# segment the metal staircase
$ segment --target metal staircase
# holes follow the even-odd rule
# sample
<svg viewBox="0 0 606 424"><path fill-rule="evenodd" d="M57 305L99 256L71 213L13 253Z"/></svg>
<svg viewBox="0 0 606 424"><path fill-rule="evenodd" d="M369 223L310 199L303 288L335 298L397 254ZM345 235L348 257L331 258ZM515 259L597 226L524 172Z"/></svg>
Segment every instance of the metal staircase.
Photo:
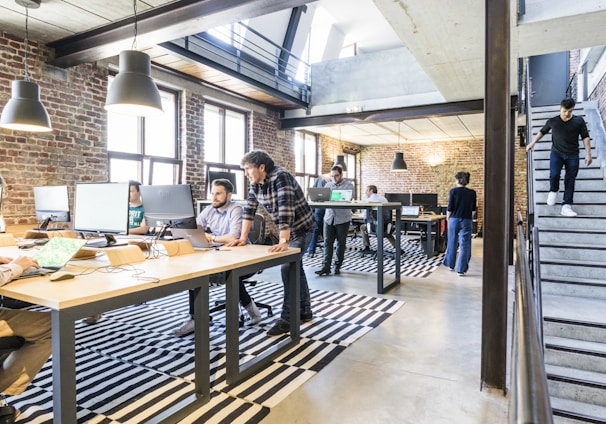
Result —
<svg viewBox="0 0 606 424"><path fill-rule="evenodd" d="M549 189L549 156L551 145L551 132L538 143L533 152L535 225L538 229L540 274L543 301L545 365L555 423L606 423L606 183L604 179L604 131L594 104L588 102L576 106L574 114L584 116L590 129L593 163L588 167L584 166L585 150L581 147L581 161L574 198L574 208L579 216L571 218L560 215L563 186L563 177L555 206L547 206L546 200ZM532 134L536 134L548 118L559 114L559 106L532 108Z"/></svg>

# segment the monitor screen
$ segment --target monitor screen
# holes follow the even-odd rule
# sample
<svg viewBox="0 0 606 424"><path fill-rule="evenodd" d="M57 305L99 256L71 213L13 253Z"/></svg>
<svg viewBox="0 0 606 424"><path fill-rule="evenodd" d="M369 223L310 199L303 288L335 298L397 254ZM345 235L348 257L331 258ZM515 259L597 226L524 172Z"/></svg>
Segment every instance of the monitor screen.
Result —
<svg viewBox="0 0 606 424"><path fill-rule="evenodd" d="M38 187L34 187L34 196L36 220L45 222L47 225L49 221L59 222L69 222L70 220L68 189L67 186L42 186Z"/></svg>
<svg viewBox="0 0 606 424"><path fill-rule="evenodd" d="M402 204L402 206L408 206L411 204L410 201L410 194L408 193L385 193L385 198L386 198L388 202L398 202Z"/></svg>
<svg viewBox="0 0 606 424"><path fill-rule="evenodd" d="M140 189L146 223L149 227L155 227L168 226L172 228L196 229L196 218L191 188L190 184L178 184L176 185L141 185Z"/></svg>
<svg viewBox="0 0 606 424"><path fill-rule="evenodd" d="M106 233L111 234L127 233L128 227L129 201L129 183L77 183L75 191L74 224L74 230L86 232Z"/></svg>
<svg viewBox="0 0 606 424"><path fill-rule="evenodd" d="M438 206L438 193L412 193L412 204L421 206L426 207L433 207Z"/></svg>

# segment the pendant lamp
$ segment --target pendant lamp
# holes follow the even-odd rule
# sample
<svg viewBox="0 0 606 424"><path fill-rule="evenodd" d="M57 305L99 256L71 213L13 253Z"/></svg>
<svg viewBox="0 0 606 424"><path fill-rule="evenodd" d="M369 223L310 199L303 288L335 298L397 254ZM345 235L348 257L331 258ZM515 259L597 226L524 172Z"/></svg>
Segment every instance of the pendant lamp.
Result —
<svg viewBox="0 0 606 424"><path fill-rule="evenodd" d="M25 76L24 80L17 80L12 82L12 93L11 98L5 106L0 117L0 127L12 130L20 131L39 132L47 132L52 131L52 128L49 115L40 100L39 86L35 83L29 80L28 56L29 44L29 32L28 28L29 8L39 8L41 0L16 0L16 3L26 8L25 35L25 54L24 58L25 70Z"/></svg>
<svg viewBox="0 0 606 424"><path fill-rule="evenodd" d="M345 162L345 156L343 155L337 155L334 163L333 166L340 166L344 172L348 171L347 170L347 166ZM341 146L341 127L339 127L339 143Z"/></svg>
<svg viewBox="0 0 606 424"><path fill-rule="evenodd" d="M407 170L407 165L404 159L404 153L402 152L396 152L395 155L394 159L391 166L391 171L398 172L404 171ZM398 122L398 150L400 147L400 122Z"/></svg>
<svg viewBox="0 0 606 424"><path fill-rule="evenodd" d="M137 15L136 0L134 0L134 36L132 49L123 51L119 54L119 72L112 82L107 95L105 107L107 111L123 114L141 116L160 116L163 112L160 94L158 89L151 76L151 58L146 54L136 50L137 22Z"/></svg>

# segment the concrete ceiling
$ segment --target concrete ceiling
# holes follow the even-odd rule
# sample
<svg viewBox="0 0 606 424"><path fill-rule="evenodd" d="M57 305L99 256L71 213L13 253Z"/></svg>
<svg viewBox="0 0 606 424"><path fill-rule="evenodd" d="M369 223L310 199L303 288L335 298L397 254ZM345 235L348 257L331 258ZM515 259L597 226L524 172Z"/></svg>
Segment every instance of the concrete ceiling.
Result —
<svg viewBox="0 0 606 424"><path fill-rule="evenodd" d="M181 15L175 14L173 19L155 19L153 28L139 27L138 46L145 46L206 30L214 26L281 11L307 3L317 6L321 5L335 18L334 26L344 35L345 43L356 42L359 54L404 46L410 51L445 100L451 102L482 99L484 88L484 0L429 1L425 0L322 0L315 2L300 0L234 0L227 5L222 0L186 1L146 0L137 2L138 12L188 4ZM512 0L511 62L512 94L516 93L516 58L606 44L606 33L603 29L606 13L603 0L586 0L579 2L556 0L526 0L526 15L518 21L515 11L518 1ZM108 31L108 27L132 16L132 2L127 0L89 1L42 0L41 8L29 10L30 39L51 42L100 27L99 46L88 55L91 61L117 55L123 48L130 48L132 30L126 29L118 41L103 42L120 30ZM483 138L483 114L431 116L405 120L400 124L392 120L385 121L316 126L310 129L361 145L398 143L416 141L442 141L462 139ZM0 4L0 27L3 32L24 36L24 8L11 0L3 0Z"/></svg>

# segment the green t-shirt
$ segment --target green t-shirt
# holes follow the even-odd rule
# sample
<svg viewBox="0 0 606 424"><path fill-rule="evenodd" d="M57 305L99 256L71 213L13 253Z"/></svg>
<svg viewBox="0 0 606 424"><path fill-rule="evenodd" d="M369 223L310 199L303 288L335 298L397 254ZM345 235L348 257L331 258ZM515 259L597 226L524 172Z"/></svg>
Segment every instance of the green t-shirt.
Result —
<svg viewBox="0 0 606 424"><path fill-rule="evenodd" d="M140 227L144 216L144 210L143 205L135 206L129 206L129 229L137 228Z"/></svg>

